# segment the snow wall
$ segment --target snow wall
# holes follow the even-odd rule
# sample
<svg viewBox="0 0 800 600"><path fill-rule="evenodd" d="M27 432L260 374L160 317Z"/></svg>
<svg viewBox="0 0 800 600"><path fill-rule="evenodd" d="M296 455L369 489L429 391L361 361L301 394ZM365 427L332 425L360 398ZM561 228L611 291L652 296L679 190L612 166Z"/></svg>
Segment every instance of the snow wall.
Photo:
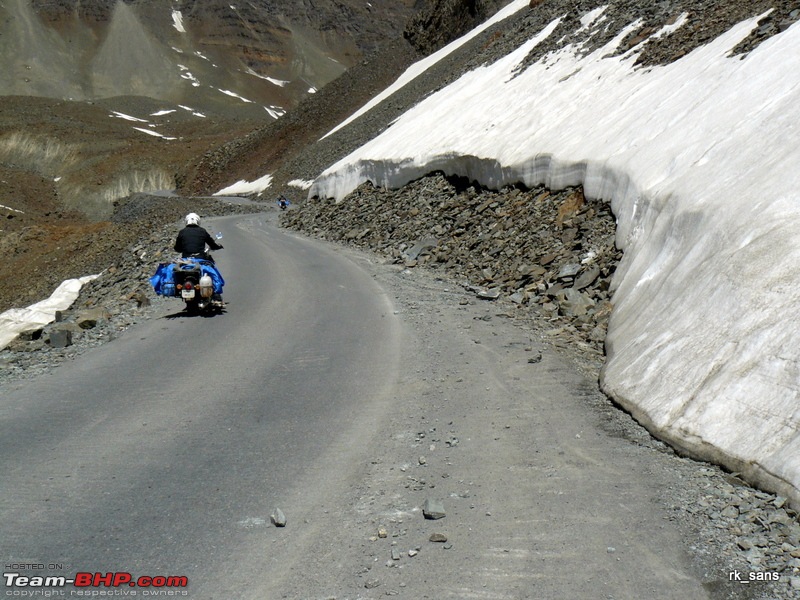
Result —
<svg viewBox="0 0 800 600"><path fill-rule="evenodd" d="M669 65L634 70L636 48L622 56L607 57L631 27L605 47L582 57L570 46L519 73L515 70L531 49L553 31L555 22L507 57L468 73L408 111L379 136L325 171L312 186L308 195L341 199L365 181L394 189L434 170L467 176L493 188L516 182L558 189L582 183L586 196L608 200L617 218L617 243L625 255L614 279L613 311L606 343L608 358L601 377L602 389L657 435L696 457L713 460L800 504L800 319L800 64L800 27L796 25L767 40L745 57L729 57L730 50L756 27L758 18L740 23L724 35ZM516 1L517 10L527 6L527 1Z"/></svg>

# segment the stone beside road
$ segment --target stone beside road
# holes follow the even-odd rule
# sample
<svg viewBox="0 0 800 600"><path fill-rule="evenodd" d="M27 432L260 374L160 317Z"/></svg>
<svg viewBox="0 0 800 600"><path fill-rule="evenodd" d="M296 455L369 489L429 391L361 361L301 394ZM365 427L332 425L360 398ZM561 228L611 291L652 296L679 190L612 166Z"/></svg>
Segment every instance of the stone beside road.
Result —
<svg viewBox="0 0 800 600"><path fill-rule="evenodd" d="M271 516L271 522L277 527L285 527L287 523L287 518L283 512L280 508L276 508Z"/></svg>
<svg viewBox="0 0 800 600"><path fill-rule="evenodd" d="M442 502L438 500L429 498L425 500L422 508L422 512L425 519L432 520L438 520L446 517L446 513Z"/></svg>

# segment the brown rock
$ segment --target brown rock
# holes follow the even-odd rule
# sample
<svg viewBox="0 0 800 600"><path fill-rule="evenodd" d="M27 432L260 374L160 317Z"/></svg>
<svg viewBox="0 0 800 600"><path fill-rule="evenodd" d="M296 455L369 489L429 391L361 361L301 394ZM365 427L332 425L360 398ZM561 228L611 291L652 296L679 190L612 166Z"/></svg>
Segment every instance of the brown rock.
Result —
<svg viewBox="0 0 800 600"><path fill-rule="evenodd" d="M558 209L556 224L559 228L563 226L564 222L578 213L585 203L585 199L582 190L577 190L567 198Z"/></svg>

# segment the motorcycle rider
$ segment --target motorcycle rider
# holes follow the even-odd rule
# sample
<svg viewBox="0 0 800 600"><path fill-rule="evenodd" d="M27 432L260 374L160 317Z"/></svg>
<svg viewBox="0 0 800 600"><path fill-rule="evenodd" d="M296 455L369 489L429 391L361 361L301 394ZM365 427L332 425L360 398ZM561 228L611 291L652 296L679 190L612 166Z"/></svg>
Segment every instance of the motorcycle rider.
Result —
<svg viewBox="0 0 800 600"><path fill-rule="evenodd" d="M185 218L186 226L179 232L174 246L174 250L181 253L182 258L199 258L208 261L218 273L212 257L206 251L206 245L212 250L219 250L224 249L222 245L217 243L207 231L207 230L200 226L200 217L195 213L188 213ZM212 297L212 301L222 306L223 303L221 294L214 293Z"/></svg>
<svg viewBox="0 0 800 600"><path fill-rule="evenodd" d="M212 250L218 250L223 249L223 246L217 243L204 228L200 226L200 217L195 213L189 213L185 218L186 226L179 232L175 243L174 250L181 253L182 258L194 257L201 258L214 262L206 252L206 244Z"/></svg>

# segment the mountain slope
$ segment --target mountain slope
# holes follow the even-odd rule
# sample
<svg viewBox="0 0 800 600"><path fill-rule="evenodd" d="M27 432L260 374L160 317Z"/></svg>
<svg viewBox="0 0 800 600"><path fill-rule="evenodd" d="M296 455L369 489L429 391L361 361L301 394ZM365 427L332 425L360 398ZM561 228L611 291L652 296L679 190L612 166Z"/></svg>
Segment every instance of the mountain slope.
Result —
<svg viewBox="0 0 800 600"><path fill-rule="evenodd" d="M170 6L160 2L61 1L57 2L10 0L0 7L0 57L9 74L0 81L0 95L20 95L85 100L124 95L147 96L176 103L186 103L204 111L233 111L267 118L264 108L269 108L280 115L311 91L319 89L387 40L400 36L406 20L414 13L414 1L282 3L266 1L237 4L215 0L177 3ZM239 105L230 101L231 97L239 99Z"/></svg>

